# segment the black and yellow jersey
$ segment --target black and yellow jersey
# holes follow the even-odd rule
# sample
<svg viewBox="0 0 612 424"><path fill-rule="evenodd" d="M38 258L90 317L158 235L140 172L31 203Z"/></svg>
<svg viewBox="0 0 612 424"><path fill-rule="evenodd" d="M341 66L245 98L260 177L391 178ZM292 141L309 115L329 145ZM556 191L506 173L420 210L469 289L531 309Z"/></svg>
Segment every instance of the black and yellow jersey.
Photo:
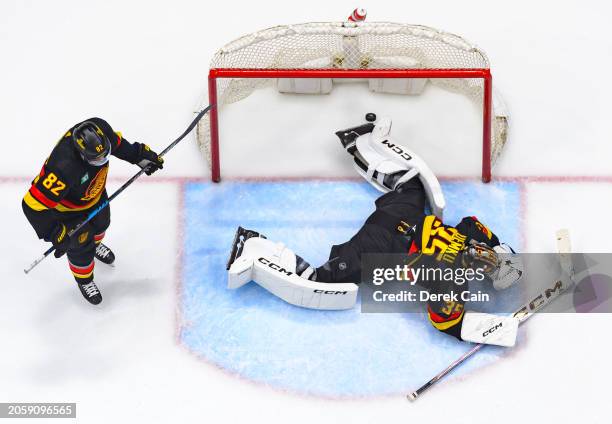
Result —
<svg viewBox="0 0 612 424"><path fill-rule="evenodd" d="M102 166L93 166L82 158L75 147L71 131L82 123L78 123L67 131L57 143L28 190L23 199L22 206L25 214L35 230L39 238L46 238L64 214L75 212L83 212L95 206L106 193L105 189L109 167L108 162ZM104 120L100 118L91 118L86 121L94 123L111 142L111 154L130 163L136 163L139 149L139 143L130 143L124 139L121 133L116 131Z"/></svg>
<svg viewBox="0 0 612 424"><path fill-rule="evenodd" d="M492 248L500 244L498 237L475 217L465 217L455 226L445 225L438 217L431 215L426 215L415 227L415 233L409 251L409 257L410 267L422 266L441 269L462 267L462 252L471 240L485 244ZM461 339L461 327L464 314L465 302L460 302L439 300L428 302L427 309L429 319L432 325L437 329ZM442 281L422 281L426 287L431 288L440 294L452 291L455 287L454 283L450 283Z"/></svg>
<svg viewBox="0 0 612 424"><path fill-rule="evenodd" d="M450 265L457 265L460 253L471 240L487 244L490 248L500 244L498 237L474 216L463 218L460 223L453 227L445 224L438 218L433 215L427 215L416 224L413 238L409 253L418 252L434 258L438 262Z"/></svg>

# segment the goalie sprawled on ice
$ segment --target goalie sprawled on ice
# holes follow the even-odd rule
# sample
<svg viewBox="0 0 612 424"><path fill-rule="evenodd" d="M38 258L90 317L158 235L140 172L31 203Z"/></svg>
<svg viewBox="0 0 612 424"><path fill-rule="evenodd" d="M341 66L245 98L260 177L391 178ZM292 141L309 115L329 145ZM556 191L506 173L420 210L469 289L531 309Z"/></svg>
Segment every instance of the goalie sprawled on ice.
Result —
<svg viewBox="0 0 612 424"><path fill-rule="evenodd" d="M361 278L361 255L367 253L405 254L411 266L482 268L496 289L505 289L520 279L523 272L521 260L508 245L500 243L499 238L475 217L466 217L453 227L443 223L442 218L445 202L438 180L422 159L390 137L391 120L387 118L377 120L373 113L365 116L368 122L336 133L345 149L353 158L357 172L384 194L376 200L376 210L368 217L360 230L348 242L333 246L327 262L316 269L284 245L267 239L255 231L238 228L228 264L228 288L237 288L251 281L255 281L275 295L292 304L315 309L348 309L355 305L359 282ZM518 324L517 318L465 311L463 302L430 301L427 306L428 316L434 327L461 340L509 346L514 345ZM427 281L427 289L442 294L451 292L455 283L445 281Z"/></svg>

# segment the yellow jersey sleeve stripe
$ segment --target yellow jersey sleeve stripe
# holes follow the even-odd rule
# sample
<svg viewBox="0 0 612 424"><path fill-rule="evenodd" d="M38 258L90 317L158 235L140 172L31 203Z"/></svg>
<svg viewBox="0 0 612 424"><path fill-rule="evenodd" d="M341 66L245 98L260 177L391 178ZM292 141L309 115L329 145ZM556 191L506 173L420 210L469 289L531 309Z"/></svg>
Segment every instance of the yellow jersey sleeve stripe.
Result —
<svg viewBox="0 0 612 424"><path fill-rule="evenodd" d="M24 197L23 199L27 206L31 208L32 210L36 211L40 211L47 210L48 208L40 202L33 197L29 191L28 191Z"/></svg>

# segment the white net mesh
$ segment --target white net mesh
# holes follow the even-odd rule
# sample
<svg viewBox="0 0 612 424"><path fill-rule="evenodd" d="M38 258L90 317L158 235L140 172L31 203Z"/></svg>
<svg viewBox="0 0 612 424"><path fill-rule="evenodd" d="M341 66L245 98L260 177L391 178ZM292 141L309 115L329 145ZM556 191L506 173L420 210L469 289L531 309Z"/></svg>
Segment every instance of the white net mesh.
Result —
<svg viewBox="0 0 612 424"><path fill-rule="evenodd" d="M211 69L335 69L339 70L352 69L362 70L391 69L489 69L489 61L484 53L461 37L424 26L390 23L372 22L350 23L336 22L332 23L310 23L275 27L244 36L226 45L216 53L211 63ZM242 100L258 89L275 84L277 79L263 78L221 78L217 80L218 110L222 110L223 105ZM468 79L460 78L430 78L429 83L467 96L475 102L482 104L484 83L481 78ZM508 121L503 102L496 96L492 113L491 166L496 161L506 140ZM197 126L197 140L210 166L211 159L210 146L210 116L205 116Z"/></svg>

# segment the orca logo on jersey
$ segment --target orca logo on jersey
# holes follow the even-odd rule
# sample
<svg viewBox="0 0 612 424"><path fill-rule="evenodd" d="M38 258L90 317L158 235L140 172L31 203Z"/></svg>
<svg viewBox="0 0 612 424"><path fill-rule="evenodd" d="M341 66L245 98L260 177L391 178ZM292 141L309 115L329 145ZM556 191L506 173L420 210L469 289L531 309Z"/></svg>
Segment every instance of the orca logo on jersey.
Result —
<svg viewBox="0 0 612 424"><path fill-rule="evenodd" d="M96 198L105 188L106 180L108 172L108 165L102 168L96 175L92 180L85 193L81 200L86 201L92 200Z"/></svg>
<svg viewBox="0 0 612 424"><path fill-rule="evenodd" d="M403 159L407 161L411 160L412 156L403 150L401 147L389 142L389 140L386 140L382 141L383 146L384 145Z"/></svg>
<svg viewBox="0 0 612 424"><path fill-rule="evenodd" d="M503 326L503 323L500 322L491 328L483 332L482 336L485 337L491 334Z"/></svg>
<svg viewBox="0 0 612 424"><path fill-rule="evenodd" d="M276 271L280 272L287 275L288 276L292 275L293 273L263 257L260 257L257 261L261 263Z"/></svg>

